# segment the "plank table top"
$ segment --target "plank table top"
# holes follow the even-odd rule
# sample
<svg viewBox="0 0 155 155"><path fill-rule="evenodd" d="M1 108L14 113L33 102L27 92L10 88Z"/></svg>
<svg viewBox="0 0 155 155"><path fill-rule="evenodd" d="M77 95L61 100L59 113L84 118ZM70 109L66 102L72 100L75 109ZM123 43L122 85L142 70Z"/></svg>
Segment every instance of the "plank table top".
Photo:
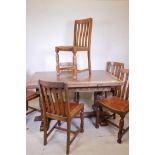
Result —
<svg viewBox="0 0 155 155"><path fill-rule="evenodd" d="M78 73L77 78L78 79L73 79L73 78L72 74L67 72L62 72L58 77L55 71L47 72L37 72L33 74L31 78L27 81L27 88L30 89L39 88L38 81L39 80L41 80L53 82L64 82L68 84L68 88L83 88L100 87L107 87L120 86L122 85L122 81L118 80L115 76L111 75L112 74L104 70L92 70L90 77L88 72L84 72Z"/></svg>

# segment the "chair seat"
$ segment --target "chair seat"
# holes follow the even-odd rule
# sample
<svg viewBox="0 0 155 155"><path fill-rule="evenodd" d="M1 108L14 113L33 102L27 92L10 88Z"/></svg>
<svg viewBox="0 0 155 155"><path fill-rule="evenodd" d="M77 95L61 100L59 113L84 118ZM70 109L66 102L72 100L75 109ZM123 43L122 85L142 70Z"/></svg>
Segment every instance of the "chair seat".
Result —
<svg viewBox="0 0 155 155"><path fill-rule="evenodd" d="M73 46L58 46L54 48L57 50L55 51L73 51Z"/></svg>
<svg viewBox="0 0 155 155"><path fill-rule="evenodd" d="M59 46L55 47L56 51L69 51L67 52L72 51L88 51L88 48L87 47L77 46Z"/></svg>
<svg viewBox="0 0 155 155"><path fill-rule="evenodd" d="M79 112L80 111L84 108L84 104L78 103L69 103L70 114L72 118L73 117L76 116ZM58 108L56 105L55 110L57 113L59 108L59 112L62 114L65 112L63 111L64 109L62 105Z"/></svg>
<svg viewBox="0 0 155 155"><path fill-rule="evenodd" d="M35 98L39 97L39 93L38 95L35 91L26 90L26 101L28 101Z"/></svg>
<svg viewBox="0 0 155 155"><path fill-rule="evenodd" d="M118 112L127 113L129 110L129 102L127 100L123 100L118 97L114 96L113 97L104 99L101 101L99 101L99 104L109 109L115 111L113 112Z"/></svg>
<svg viewBox="0 0 155 155"><path fill-rule="evenodd" d="M70 103L70 113L71 117L73 117L77 115L83 108L84 110L84 104L78 103Z"/></svg>

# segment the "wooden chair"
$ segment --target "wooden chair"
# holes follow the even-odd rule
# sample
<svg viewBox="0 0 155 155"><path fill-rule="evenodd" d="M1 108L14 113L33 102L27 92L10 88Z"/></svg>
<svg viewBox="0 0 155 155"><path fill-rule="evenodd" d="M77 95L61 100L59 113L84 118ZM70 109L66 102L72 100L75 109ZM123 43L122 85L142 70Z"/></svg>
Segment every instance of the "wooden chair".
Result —
<svg viewBox="0 0 155 155"><path fill-rule="evenodd" d="M26 112L26 116L27 115L35 111L39 111L40 113L40 110L31 106L30 106L28 102L34 99L39 97L39 94L35 91L26 89L26 111L27 111L29 112ZM31 109L33 110L29 111L28 111L29 107Z"/></svg>
<svg viewBox="0 0 155 155"><path fill-rule="evenodd" d="M106 71L110 73L118 78L119 74L119 70L122 69L124 69L124 63L116 62L110 62L110 61L106 63ZM116 90L114 86L112 89L111 87L111 91L114 96L116 92L115 90ZM107 92L105 92L105 97L107 97Z"/></svg>
<svg viewBox="0 0 155 155"><path fill-rule="evenodd" d="M108 61L106 64L106 71L110 73L118 78L119 74L119 70L124 68L124 63L116 62ZM98 92L94 92L94 106L96 103L96 99L97 101L98 96L103 96L103 92L99 91ZM111 91L114 96L116 93L115 94L116 90L115 92L116 88L114 87L112 87L110 93ZM109 92L105 92L105 97L107 97L107 93ZM115 114L113 114L113 118L115 119Z"/></svg>
<svg viewBox="0 0 155 155"><path fill-rule="evenodd" d="M43 111L44 131L44 145L48 144L47 143L47 139L50 134L55 128L58 129L65 131L67 131L67 141L66 154L69 154L70 150L70 146L73 141L78 134L79 132L83 132L84 130L83 131L84 121L83 123L84 117L83 118L84 105L82 104L74 103L70 103L69 101L68 90L68 85L62 82L51 82L41 81L39 80L40 91L41 97L41 103ZM71 123L72 119L78 115L79 113L80 115L81 120L80 127L78 127L77 131L71 131ZM49 118L57 120L55 124L48 133L47 128L47 122ZM67 122L67 129L60 127L61 123L60 122L62 121ZM72 132L74 135L74 136L71 140L70 135Z"/></svg>
<svg viewBox="0 0 155 155"><path fill-rule="evenodd" d="M72 71L73 75L73 78L76 79L77 75L78 72L85 71L89 71L89 74L91 74L91 66L90 53L91 41L92 23L92 18L88 18L88 19L75 20L74 29L74 37L73 46L59 46L55 47L56 55L56 67L57 75L60 75L60 71L66 71L64 70L71 71ZM80 70L77 69L77 55L76 57L77 52L87 52L88 62L88 68ZM60 63L59 60L59 51L72 52L73 54L73 62Z"/></svg>
<svg viewBox="0 0 155 155"><path fill-rule="evenodd" d="M129 93L129 70L127 69L120 69L120 74L118 74L119 79L123 81L124 83L117 91L117 96L113 96L109 98L101 99L100 98L97 102L96 120L96 128L100 127L99 126L100 108L98 107L104 107L111 111L112 112L118 114L120 117L119 125L118 125L114 123L108 119L106 119L107 123L109 123L119 128L117 143L121 143L121 139L123 135L127 130L128 132L129 127L128 126L125 130L123 127L124 127L124 119L129 110L129 103L128 99Z"/></svg>

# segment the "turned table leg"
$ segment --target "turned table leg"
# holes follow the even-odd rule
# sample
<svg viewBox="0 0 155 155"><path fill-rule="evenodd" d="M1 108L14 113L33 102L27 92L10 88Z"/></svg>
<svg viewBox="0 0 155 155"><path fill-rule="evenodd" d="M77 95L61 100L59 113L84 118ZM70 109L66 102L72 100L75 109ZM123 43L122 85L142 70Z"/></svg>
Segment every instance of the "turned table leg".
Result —
<svg viewBox="0 0 155 155"><path fill-rule="evenodd" d="M74 52L73 55L73 79L76 79L77 77L77 61L76 52Z"/></svg>
<svg viewBox="0 0 155 155"><path fill-rule="evenodd" d="M74 102L79 103L80 97L80 96L79 92L75 92L74 95Z"/></svg>

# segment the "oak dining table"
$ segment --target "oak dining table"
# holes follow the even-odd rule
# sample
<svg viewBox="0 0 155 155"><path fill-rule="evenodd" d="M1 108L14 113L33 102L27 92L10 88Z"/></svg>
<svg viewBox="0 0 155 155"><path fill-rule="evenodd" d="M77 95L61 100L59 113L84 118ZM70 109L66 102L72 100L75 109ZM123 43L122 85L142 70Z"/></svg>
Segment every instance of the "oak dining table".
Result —
<svg viewBox="0 0 155 155"><path fill-rule="evenodd" d="M26 87L28 89L37 89L39 94L39 86L38 81L41 80L52 82L64 82L68 84L68 88L70 92L75 92L75 97L74 99L77 103L79 100L79 92L101 92L110 91L111 89L111 87L118 87L122 85L122 81L119 80L114 76L110 73L104 70L92 70L90 76L89 73L87 71L78 73L77 77L75 80L70 72L63 72L58 76L55 71L40 72L36 72L31 76L27 82ZM85 112L84 115L86 116L90 116L95 115L95 111L90 111L92 112ZM94 104L97 97L97 93L94 93ZM95 104L92 106L95 107Z"/></svg>

